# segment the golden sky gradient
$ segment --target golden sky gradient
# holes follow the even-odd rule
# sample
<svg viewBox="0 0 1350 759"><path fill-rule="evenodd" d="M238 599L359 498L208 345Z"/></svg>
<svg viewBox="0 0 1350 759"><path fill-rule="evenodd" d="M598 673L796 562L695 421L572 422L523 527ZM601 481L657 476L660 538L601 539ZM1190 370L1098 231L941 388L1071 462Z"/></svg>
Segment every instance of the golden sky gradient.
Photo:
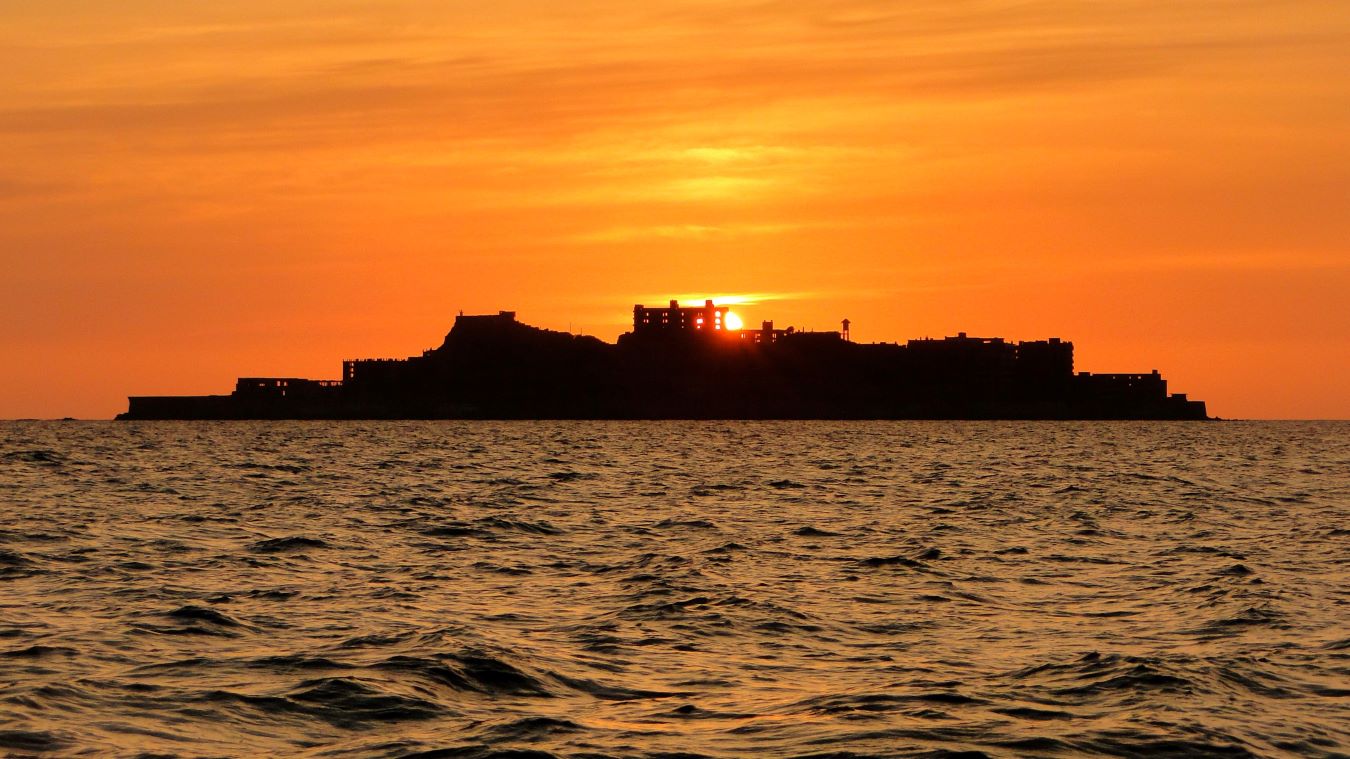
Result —
<svg viewBox="0 0 1350 759"><path fill-rule="evenodd" d="M439 343L455 313L516 309L526 323L613 338L626 329L633 302L664 302L667 293L755 294L739 311L747 320L827 329L850 317L854 339L877 342L964 332L1028 339L1057 335L1075 341L1079 370L1162 372L1222 417L1350 417L1350 2L1309 0L978 0L428 1L0 0L0 352L0 416L113 416L131 394L228 392L236 375L337 377L343 357L409 355Z"/></svg>

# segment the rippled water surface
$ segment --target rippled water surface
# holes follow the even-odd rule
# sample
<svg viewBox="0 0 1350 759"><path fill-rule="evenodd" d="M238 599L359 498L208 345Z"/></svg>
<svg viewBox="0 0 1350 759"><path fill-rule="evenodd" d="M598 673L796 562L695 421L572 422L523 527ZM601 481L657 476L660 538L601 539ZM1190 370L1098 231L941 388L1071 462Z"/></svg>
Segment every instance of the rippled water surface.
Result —
<svg viewBox="0 0 1350 759"><path fill-rule="evenodd" d="M0 754L58 756L695 757L1014 756L1346 756L1350 749L1350 424L1340 423L7 423L0 427Z"/></svg>

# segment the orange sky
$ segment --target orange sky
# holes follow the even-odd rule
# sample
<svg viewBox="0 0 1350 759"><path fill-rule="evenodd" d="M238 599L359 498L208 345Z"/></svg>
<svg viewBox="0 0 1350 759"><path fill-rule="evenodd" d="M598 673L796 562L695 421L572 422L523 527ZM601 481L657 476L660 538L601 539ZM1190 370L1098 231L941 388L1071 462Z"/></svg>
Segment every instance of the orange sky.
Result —
<svg viewBox="0 0 1350 759"><path fill-rule="evenodd" d="M516 309L527 323L615 338L639 300L661 303L668 293L759 294L760 302L736 308L748 320L828 329L849 316L856 341L886 341L957 333L1073 339L1083 371L1163 371L1172 384L1226 417L1350 417L1350 3L1335 1L957 0L446 1L237 0L218 4L168 0L0 3L0 197L0 417L113 416L129 394L228 392L236 375L337 377L343 357L408 355L439 343L456 313Z"/></svg>

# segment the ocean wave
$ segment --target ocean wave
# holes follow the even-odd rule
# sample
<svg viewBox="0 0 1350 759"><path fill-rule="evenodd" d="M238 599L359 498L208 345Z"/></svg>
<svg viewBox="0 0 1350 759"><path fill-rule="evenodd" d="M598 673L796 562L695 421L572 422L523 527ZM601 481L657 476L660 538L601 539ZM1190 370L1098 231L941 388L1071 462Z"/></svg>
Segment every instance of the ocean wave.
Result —
<svg viewBox="0 0 1350 759"><path fill-rule="evenodd" d="M20 756L136 756L493 757L497 759L866 759L1080 756L1342 757L1350 753L1344 671L1350 651L1340 599L1350 487L1350 426L1306 424L696 423L529 422L86 425L8 424L0 461L0 754Z"/></svg>

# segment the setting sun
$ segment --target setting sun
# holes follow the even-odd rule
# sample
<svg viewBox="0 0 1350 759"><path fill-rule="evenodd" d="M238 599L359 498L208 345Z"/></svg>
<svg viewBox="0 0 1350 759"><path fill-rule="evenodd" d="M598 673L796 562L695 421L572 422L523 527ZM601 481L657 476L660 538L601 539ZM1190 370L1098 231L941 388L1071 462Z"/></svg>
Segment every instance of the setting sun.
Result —
<svg viewBox="0 0 1350 759"><path fill-rule="evenodd" d="M725 330L736 331L740 330L744 327L743 320L738 315L733 312L728 311L725 317Z"/></svg>

